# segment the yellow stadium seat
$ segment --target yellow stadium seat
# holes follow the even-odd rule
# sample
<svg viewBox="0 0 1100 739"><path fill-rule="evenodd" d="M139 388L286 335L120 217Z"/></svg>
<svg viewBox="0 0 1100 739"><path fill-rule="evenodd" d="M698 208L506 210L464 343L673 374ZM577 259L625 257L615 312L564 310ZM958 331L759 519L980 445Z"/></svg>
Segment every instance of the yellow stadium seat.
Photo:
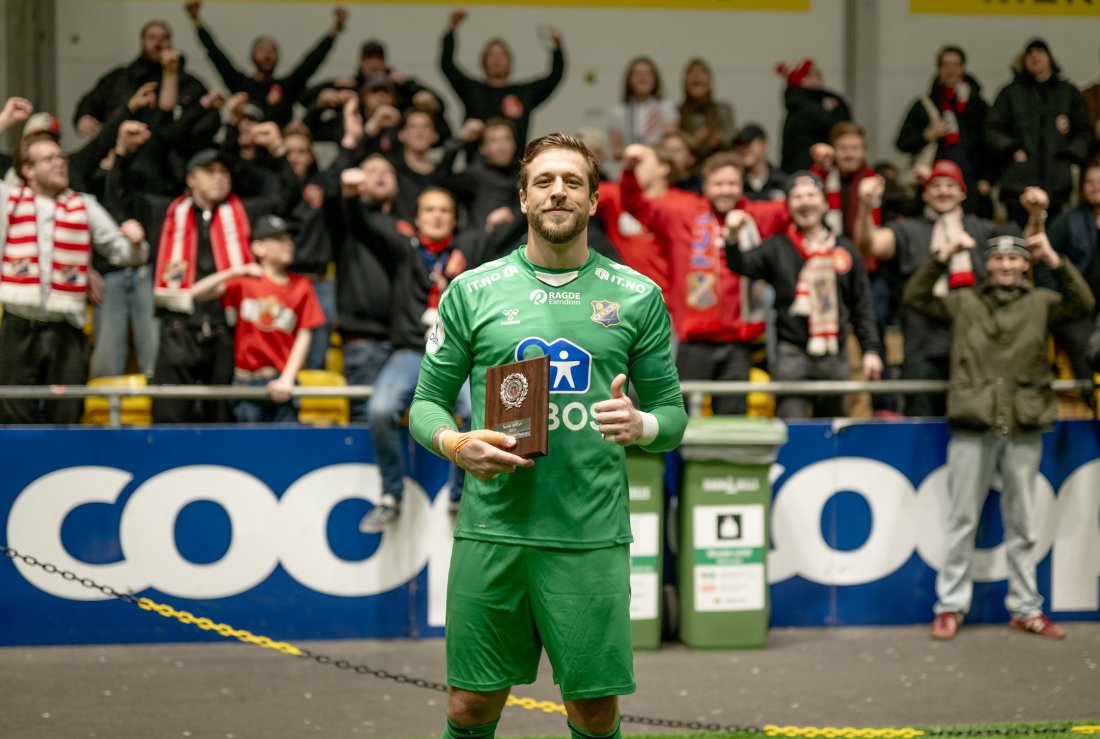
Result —
<svg viewBox="0 0 1100 739"><path fill-rule="evenodd" d="M774 417L776 405L775 396L769 393L759 392L752 392L747 395L747 415L751 417ZM749 381L755 384L769 383L770 377L766 371L755 367L750 368Z"/></svg>
<svg viewBox="0 0 1100 739"><path fill-rule="evenodd" d="M151 425L151 399L147 396L122 397L121 410L121 423L128 425ZM142 373L94 378L87 382L87 386L101 388L118 387L135 388L147 386L147 379ZM84 424L103 425L109 423L109 403L107 397L87 397L85 401Z"/></svg>
<svg viewBox="0 0 1100 739"><path fill-rule="evenodd" d="M298 419L300 423L318 426L345 425L349 423L350 413L350 404L348 398L334 397L301 397L299 401ZM329 386L346 386L347 382L342 374L326 370L300 370L297 378L300 385L308 387Z"/></svg>
<svg viewBox="0 0 1100 739"><path fill-rule="evenodd" d="M342 343L342 338L337 330L333 330L330 335L330 340L329 347L326 352L325 365L325 369L342 375L344 370Z"/></svg>

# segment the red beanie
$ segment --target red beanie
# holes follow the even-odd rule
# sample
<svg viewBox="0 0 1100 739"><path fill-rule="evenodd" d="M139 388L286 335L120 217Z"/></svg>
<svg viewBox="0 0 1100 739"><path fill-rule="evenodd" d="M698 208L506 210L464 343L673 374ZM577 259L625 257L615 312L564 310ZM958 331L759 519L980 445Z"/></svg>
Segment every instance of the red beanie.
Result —
<svg viewBox="0 0 1100 739"><path fill-rule="evenodd" d="M815 66L814 61L808 57L789 62L778 62L775 69L778 74L785 76L789 86L797 87L801 86L805 78Z"/></svg>
<svg viewBox="0 0 1100 739"><path fill-rule="evenodd" d="M954 180L965 193L967 189L961 169L955 162L948 160L936 160L932 166L930 175L928 179L929 182L938 177L945 177Z"/></svg>

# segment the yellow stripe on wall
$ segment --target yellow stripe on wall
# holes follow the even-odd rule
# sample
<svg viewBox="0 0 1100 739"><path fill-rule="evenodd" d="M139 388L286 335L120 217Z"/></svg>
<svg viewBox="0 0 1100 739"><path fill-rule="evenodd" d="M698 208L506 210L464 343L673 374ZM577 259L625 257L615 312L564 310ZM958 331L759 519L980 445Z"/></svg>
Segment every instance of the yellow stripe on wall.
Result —
<svg viewBox="0 0 1100 739"><path fill-rule="evenodd" d="M523 7L550 7L644 9L684 9L750 11L805 12L811 11L812 0L467 0L460 2L453 0L345 0L336 4L441 5L452 7L471 5L485 5ZM274 0L276 2L307 2L331 6L334 0ZM243 0L247 2L272 2L272 0Z"/></svg>
<svg viewBox="0 0 1100 739"><path fill-rule="evenodd" d="M1100 3L1093 0L910 0L910 14L957 14L980 15L1072 16L1100 16Z"/></svg>

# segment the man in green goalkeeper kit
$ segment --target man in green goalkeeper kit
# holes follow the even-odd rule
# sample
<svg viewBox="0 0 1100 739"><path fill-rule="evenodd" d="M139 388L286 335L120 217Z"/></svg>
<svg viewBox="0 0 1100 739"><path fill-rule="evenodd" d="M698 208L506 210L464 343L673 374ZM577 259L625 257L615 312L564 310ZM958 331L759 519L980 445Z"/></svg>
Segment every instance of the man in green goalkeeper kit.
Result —
<svg viewBox="0 0 1100 739"><path fill-rule="evenodd" d="M520 170L520 203L529 220L528 243L506 257L458 276L441 298L436 326L430 335L410 415L411 432L420 443L469 472L455 532L447 599L448 720L443 739L492 737L512 685L533 683L544 646L563 696L573 737L620 737L617 696L635 691L629 613L629 515L624 446L635 445L656 453L677 447L687 423L677 376L670 354L670 323L659 289L651 280L588 249L587 223L597 206L597 168L593 156L579 139L556 133L529 143ZM484 425L485 396L487 368L548 354L550 394L548 455L534 462L512 454L516 439L487 429L458 433L450 411L465 379L471 379L475 430ZM640 401L640 411L623 392L628 378Z"/></svg>

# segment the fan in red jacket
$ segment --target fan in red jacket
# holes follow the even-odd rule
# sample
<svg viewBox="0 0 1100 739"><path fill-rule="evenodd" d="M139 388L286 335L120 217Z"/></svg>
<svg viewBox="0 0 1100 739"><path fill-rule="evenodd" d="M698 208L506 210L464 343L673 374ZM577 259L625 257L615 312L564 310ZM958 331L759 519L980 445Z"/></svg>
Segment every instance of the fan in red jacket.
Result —
<svg viewBox="0 0 1100 739"><path fill-rule="evenodd" d="M731 272L725 262L721 225L730 210L743 210L750 215L737 242L742 249L755 248L762 240L786 228L790 219L785 202L753 202L743 198L743 173L739 158L730 152L709 156L702 168L703 196L678 191L676 198L646 199L639 184L634 168L645 158L645 148L632 146L623 153L626 166L620 179L623 207L656 235L668 248L669 284L667 300L678 339L677 365L681 380L746 380L750 369L751 341L764 333L765 306L750 282ZM729 396L714 399L715 414L744 413L745 398Z"/></svg>

